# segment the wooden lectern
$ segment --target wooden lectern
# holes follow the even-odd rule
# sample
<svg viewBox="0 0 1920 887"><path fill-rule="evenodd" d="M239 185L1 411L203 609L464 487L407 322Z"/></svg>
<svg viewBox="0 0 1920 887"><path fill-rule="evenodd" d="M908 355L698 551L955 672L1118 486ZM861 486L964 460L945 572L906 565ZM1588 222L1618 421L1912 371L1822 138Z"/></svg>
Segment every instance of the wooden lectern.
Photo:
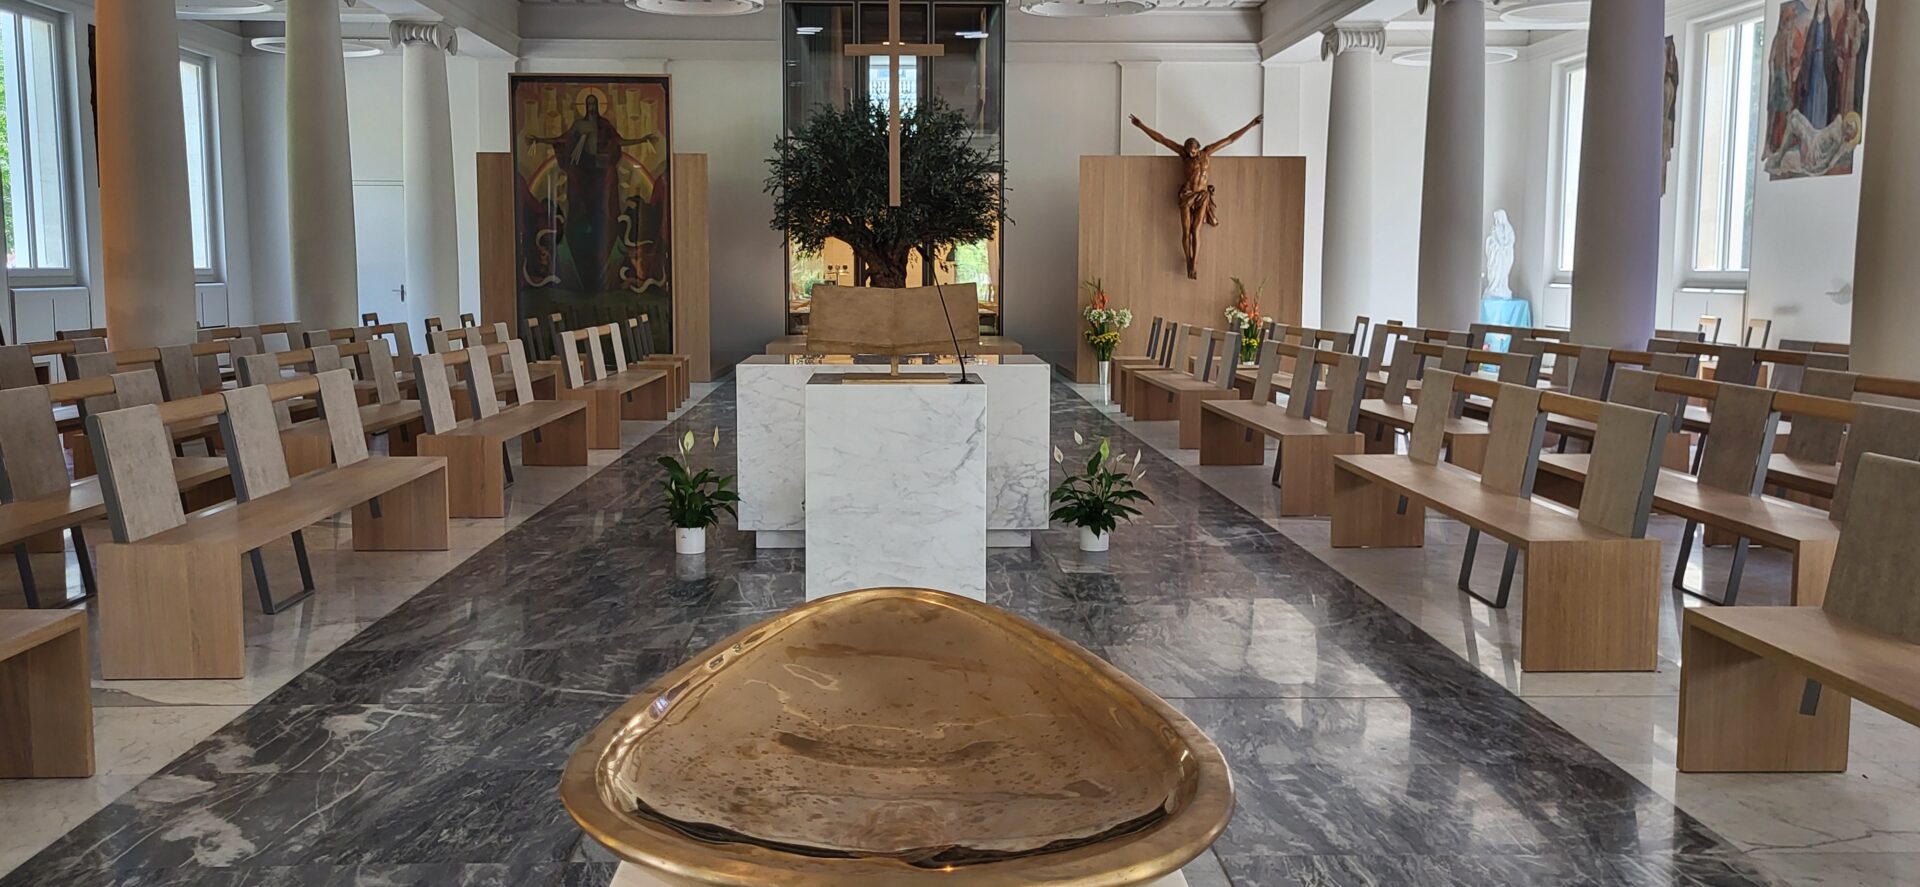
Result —
<svg viewBox="0 0 1920 887"><path fill-rule="evenodd" d="M978 292L973 284L898 289L820 285L813 289L806 352L817 355L878 355L892 358L892 373L872 380L899 379L899 357L915 355L951 355L962 358L979 350Z"/></svg>

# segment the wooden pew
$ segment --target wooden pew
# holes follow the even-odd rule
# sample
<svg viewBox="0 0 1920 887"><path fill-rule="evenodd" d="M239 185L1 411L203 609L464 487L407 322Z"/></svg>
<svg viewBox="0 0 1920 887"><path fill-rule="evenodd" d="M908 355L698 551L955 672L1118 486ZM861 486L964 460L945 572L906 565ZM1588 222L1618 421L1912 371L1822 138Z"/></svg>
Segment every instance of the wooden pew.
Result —
<svg viewBox="0 0 1920 887"><path fill-rule="evenodd" d="M273 600L259 548L341 512L352 510L353 547L359 551L447 550L448 544L446 461L438 457L369 457L347 373L338 371L154 406L148 405L90 416L87 428L97 454L114 542L99 546L99 626L101 673L107 679L240 678L245 672L241 559L251 558L263 612L273 613L311 593L312 582L290 601ZM172 495L154 495L171 458L164 427L168 423L218 416L239 501L187 515ZM337 465L294 479L287 472L271 405L277 400L318 395L331 426ZM304 568L304 548L295 544Z"/></svg>
<svg viewBox="0 0 1920 887"><path fill-rule="evenodd" d="M588 465L587 405L579 401L534 400L522 343L512 339L506 344L479 346L460 351L416 357L426 419L426 434L417 440L420 454L446 457L449 474L449 506L452 517L494 518L506 516L505 488L511 477L507 441L521 439L523 465ZM516 402L502 411L494 388L489 356L494 351L508 355ZM472 420L455 419L445 367L464 366Z"/></svg>
<svg viewBox="0 0 1920 887"><path fill-rule="evenodd" d="M1108 402L1114 404L1122 403L1124 396L1121 367L1134 367L1157 366L1157 354L1164 322L1163 317L1157 315L1152 318L1144 351L1138 355L1115 355L1110 362L1108 385Z"/></svg>
<svg viewBox="0 0 1920 887"><path fill-rule="evenodd" d="M1232 386L1233 359L1225 353L1235 347L1228 330L1205 330L1205 349L1203 357L1196 362L1191 373L1177 369L1136 373L1130 385L1131 415L1136 421L1161 421L1176 420L1180 422L1179 446L1183 449L1197 449L1199 445L1199 404L1206 399L1235 399L1239 394ZM1220 375L1215 375L1216 365L1221 368Z"/></svg>
<svg viewBox="0 0 1920 887"><path fill-rule="evenodd" d="M668 352L658 352L654 350L654 336L649 315L644 313L636 317L628 318L625 323L627 341L626 354L633 360L632 364L656 369L671 366L678 386L678 393L672 408L676 409L691 398L692 370L692 359L690 355Z"/></svg>
<svg viewBox="0 0 1920 887"><path fill-rule="evenodd" d="M1427 361L1439 357L1439 370L1457 374L1467 373L1469 368L1491 362L1502 367L1502 378L1516 384L1537 374L1534 355L1478 351L1461 346L1405 340L1395 350L1396 367L1389 372L1389 379L1380 399L1364 398L1359 407L1359 427L1369 453L1394 453L1396 446L1395 434L1414 429L1424 399L1420 379ZM1465 416L1466 398L1458 397L1439 403L1447 418L1443 431L1447 461L1477 471L1484 460L1489 433L1486 421Z"/></svg>
<svg viewBox="0 0 1920 887"><path fill-rule="evenodd" d="M1684 610L1676 766L1683 772L1843 772L1847 769L1852 701L1857 700L1920 726L1920 598L1914 595L1913 578L1920 573L1920 546L1914 545L1915 508L1920 499L1920 463L1874 454L1863 457L1822 606Z"/></svg>
<svg viewBox="0 0 1920 887"><path fill-rule="evenodd" d="M1275 438L1279 445L1272 482L1281 489L1282 516L1329 515L1332 507L1332 462L1335 455L1363 453L1365 444L1356 427L1367 362L1362 356L1307 347L1294 348L1300 393L1290 395L1286 408L1273 404L1270 391L1279 357L1280 342L1263 343L1258 377L1250 400L1214 401L1202 403L1201 465L1258 465L1264 461L1266 438ZM1323 411L1316 409L1321 366L1327 367L1328 403ZM1316 410L1329 417L1325 423L1313 419Z"/></svg>
<svg viewBox="0 0 1920 887"><path fill-rule="evenodd" d="M1132 390L1134 377L1143 372L1168 370L1174 366L1175 352L1179 352L1182 364L1184 365L1190 338L1199 334L1197 328L1170 320L1162 329L1154 360L1147 362L1118 362L1113 365L1110 377L1112 393L1123 415L1130 415Z"/></svg>
<svg viewBox="0 0 1920 887"><path fill-rule="evenodd" d="M595 449L618 449L620 445L619 423L622 419L645 420L664 420L669 416L666 372L659 370L635 369L617 373L609 372L600 334L590 329L570 330L562 334L562 399L586 402L589 446Z"/></svg>
<svg viewBox="0 0 1920 887"><path fill-rule="evenodd" d="M0 778L79 778L95 774L91 676L85 610L35 611L0 610Z"/></svg>
<svg viewBox="0 0 1920 887"><path fill-rule="evenodd" d="M1527 553L1521 664L1528 671L1651 671L1657 665L1660 561L1658 540L1644 538L1660 436L1667 432L1664 414L1437 371L1429 374L1424 398L1474 394L1494 400L1485 470L1481 476L1439 461L1444 414L1422 411L1414 430L1410 455L1373 454L1335 457L1332 544L1338 548L1423 546L1426 510L1433 507L1473 529L1461 573L1460 589L1479 598L1469 582L1478 532L1493 535L1510 545L1496 607L1505 605L1518 552ZM1593 478L1577 512L1532 495L1532 485L1547 411L1586 417L1600 425L1593 464Z"/></svg>

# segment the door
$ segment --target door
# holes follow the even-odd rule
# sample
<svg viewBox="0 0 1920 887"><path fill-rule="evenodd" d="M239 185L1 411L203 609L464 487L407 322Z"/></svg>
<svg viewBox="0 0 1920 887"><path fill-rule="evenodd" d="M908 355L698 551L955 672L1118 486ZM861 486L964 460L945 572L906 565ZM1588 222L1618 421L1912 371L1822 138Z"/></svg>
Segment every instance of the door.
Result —
<svg viewBox="0 0 1920 887"><path fill-rule="evenodd" d="M405 323L412 327L416 325L405 290L406 270L406 248L403 187L396 183L355 183L354 189L356 245L358 268L359 314L377 312L382 323ZM416 349L425 347L416 338Z"/></svg>

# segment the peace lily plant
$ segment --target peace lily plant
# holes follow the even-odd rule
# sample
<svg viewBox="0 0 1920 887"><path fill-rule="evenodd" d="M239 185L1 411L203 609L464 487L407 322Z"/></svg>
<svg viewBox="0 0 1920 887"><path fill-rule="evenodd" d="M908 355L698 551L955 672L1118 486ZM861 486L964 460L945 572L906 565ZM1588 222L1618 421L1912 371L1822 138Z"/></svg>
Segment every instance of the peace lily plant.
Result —
<svg viewBox="0 0 1920 887"><path fill-rule="evenodd" d="M675 528L676 551L680 554L705 554L707 529L718 524L722 512L737 517L738 493L732 489L734 476L717 476L710 467L694 473L688 464L695 449L695 435L689 430L678 442L678 456L659 456L656 461L669 472L663 486L667 499L656 509L666 513ZM712 437L712 447L718 447L721 431L716 427Z"/></svg>
<svg viewBox="0 0 1920 887"><path fill-rule="evenodd" d="M1141 514L1135 504L1151 504L1153 500L1135 486L1145 475L1139 468L1141 453L1137 451L1129 462L1111 453L1110 439L1103 438L1088 459L1084 471L1071 474L1051 492L1050 499L1056 506L1050 517L1080 528L1081 534L1081 551L1102 552L1109 549L1111 534L1119 524ZM1056 446L1053 451L1054 461L1064 467L1066 456ZM1074 432L1075 445L1084 446L1086 442L1080 433Z"/></svg>

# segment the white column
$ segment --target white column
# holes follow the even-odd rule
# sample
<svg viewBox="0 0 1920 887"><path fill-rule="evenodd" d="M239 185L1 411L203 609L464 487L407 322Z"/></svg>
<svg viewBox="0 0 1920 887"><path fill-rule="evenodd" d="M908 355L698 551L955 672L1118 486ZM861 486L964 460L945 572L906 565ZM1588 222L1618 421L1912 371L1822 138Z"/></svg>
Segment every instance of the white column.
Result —
<svg viewBox="0 0 1920 887"><path fill-rule="evenodd" d="M1481 272L1485 147L1485 25L1483 0L1418 0L1421 11L1434 6L1434 30L1427 109L1418 276L1418 322L1422 326L1462 331L1478 319Z"/></svg>
<svg viewBox="0 0 1920 887"><path fill-rule="evenodd" d="M1881 2L1875 14L1874 48L1870 63L1870 100L1866 116L1866 141L1862 150L1861 190L1852 312L1852 365L1855 372L1912 379L1920 377L1920 298L1914 284L1920 280L1920 249L1915 249L1914 232L1920 229L1920 170L1914 167L1913 158L1920 155L1920 90L1908 91L1907 87L1920 82L1920 55L1907 50L1920 35L1920 10L1911 2Z"/></svg>
<svg viewBox="0 0 1920 887"><path fill-rule="evenodd" d="M97 133L102 216L103 282L109 337L116 350L193 342L197 313L177 28L172 4L142 0L99 0L95 10L97 86L100 120L111 122Z"/></svg>
<svg viewBox="0 0 1920 887"><path fill-rule="evenodd" d="M443 22L397 21L391 24L392 41L403 50L403 187L405 199L408 304L414 322L434 315L450 321L460 313L459 247L456 208L447 61L456 48L456 30Z"/></svg>
<svg viewBox="0 0 1920 887"><path fill-rule="evenodd" d="M1583 344L1644 348L1656 325L1662 196L1665 18L1664 0L1609 0L1593 4L1588 35L1588 68L1575 235L1571 329L1574 340Z"/></svg>
<svg viewBox="0 0 1920 887"><path fill-rule="evenodd" d="M1351 329L1356 316L1368 312L1371 301L1371 264L1375 257L1371 224L1372 182L1372 87L1375 58L1384 50L1386 35L1382 24L1332 27L1325 32L1321 57L1333 62L1329 108L1322 253L1321 326L1334 329Z"/></svg>
<svg viewBox="0 0 1920 887"><path fill-rule="evenodd" d="M359 302L350 141L338 0L288 0L286 5L287 55L286 65L290 256L293 299L298 321L313 327L339 327L357 324Z"/></svg>

